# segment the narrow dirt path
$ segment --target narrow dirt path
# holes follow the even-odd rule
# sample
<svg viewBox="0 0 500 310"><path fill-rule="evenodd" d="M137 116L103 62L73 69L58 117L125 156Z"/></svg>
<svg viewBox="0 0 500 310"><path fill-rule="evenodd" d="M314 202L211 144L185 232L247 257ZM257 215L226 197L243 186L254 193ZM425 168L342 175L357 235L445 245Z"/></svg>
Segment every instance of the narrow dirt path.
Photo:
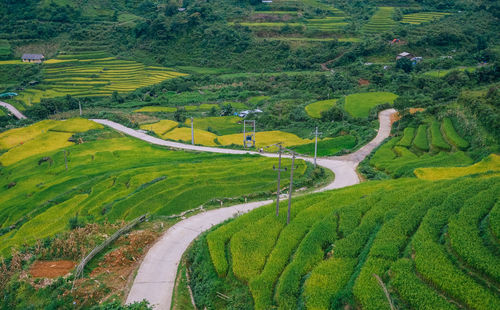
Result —
<svg viewBox="0 0 500 310"><path fill-rule="evenodd" d="M169 229L148 252L140 266L125 303L131 303L146 299L157 309L170 309L178 266L183 254L194 239L203 232L215 225L240 214L245 213L261 206L272 203L273 199L212 210L195 215L179 222ZM335 175L334 181L326 186L317 190L317 192L350 186L360 183L356 170L359 163L376 147L389 136L391 129L391 115L397 112L393 108L379 112L379 119L380 125L377 136L369 143L354 153L339 157L321 158L317 159L318 164L332 171ZM95 119L93 121L110 127L116 130L150 143L181 149L196 151L230 154L256 154L268 157L277 157L277 154L265 153L209 147L198 146L162 140L148 135L109 120ZM301 159L312 162L312 157L298 157Z"/></svg>
<svg viewBox="0 0 500 310"><path fill-rule="evenodd" d="M16 118L21 119L27 119L27 117L25 116L18 110L13 106L7 103L0 101L0 106L4 107L10 111Z"/></svg>

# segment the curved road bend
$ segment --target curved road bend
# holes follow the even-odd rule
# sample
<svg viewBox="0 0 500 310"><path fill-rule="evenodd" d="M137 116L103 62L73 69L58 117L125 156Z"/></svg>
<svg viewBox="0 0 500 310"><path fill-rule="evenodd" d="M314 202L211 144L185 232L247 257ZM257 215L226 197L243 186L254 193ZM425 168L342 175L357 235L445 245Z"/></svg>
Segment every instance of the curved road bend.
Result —
<svg viewBox="0 0 500 310"><path fill-rule="evenodd" d="M179 222L170 228L153 246L148 252L140 266L125 303L131 303L145 299L156 309L170 309L175 282L179 263L183 254L194 239L204 231L236 215L247 212L261 206L272 203L273 199L212 210L195 215ZM377 136L366 145L354 153L342 156L326 158L318 158L317 163L335 173L334 181L316 192L345 187L360 183L356 170L358 164L390 135L391 127L391 115L397 112L393 108L379 112L379 128ZM212 152L228 154L256 154L268 157L277 157L277 154L261 153L248 151L198 146L162 140L108 120L100 119L92 119L94 121L112 128L116 130L150 143L181 149L197 151ZM304 160L313 161L311 157L298 157Z"/></svg>
<svg viewBox="0 0 500 310"><path fill-rule="evenodd" d="M172 296L179 263L183 254L191 242L200 234L214 225L218 224L236 215L247 212L261 206L272 203L273 199L212 210L195 215L179 222L170 228L153 246L148 252L140 266L136 277L127 298L127 304L146 299L157 309L170 309ZM379 112L379 128L377 136L366 145L354 153L342 156L326 158L318 158L317 163L335 173L334 181L316 192L345 187L360 183L356 171L356 167L368 154L390 135L391 127L391 115L397 112L393 108ZM181 149L230 154L256 154L268 157L277 157L277 154L264 153L198 146L162 140L148 135L108 120L94 119L94 121L110 127L116 130L150 143ZM0 105L5 107L20 119L27 118L10 104L0 102ZM297 157L305 160L313 162L311 157Z"/></svg>
<svg viewBox="0 0 500 310"><path fill-rule="evenodd" d="M16 118L21 119L26 119L27 117L25 116L18 110L13 106L7 103L0 101L0 106L1 106L9 110Z"/></svg>

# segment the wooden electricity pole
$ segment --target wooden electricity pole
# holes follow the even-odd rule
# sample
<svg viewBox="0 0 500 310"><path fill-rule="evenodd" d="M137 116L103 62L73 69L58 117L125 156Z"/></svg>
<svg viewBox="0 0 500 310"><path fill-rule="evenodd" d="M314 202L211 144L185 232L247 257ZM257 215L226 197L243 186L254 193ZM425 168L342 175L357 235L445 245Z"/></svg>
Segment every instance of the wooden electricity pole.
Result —
<svg viewBox="0 0 500 310"><path fill-rule="evenodd" d="M317 145L318 135L322 133L318 132L318 127L316 127L315 132L315 141L314 158L314 168L316 168L317 164Z"/></svg>

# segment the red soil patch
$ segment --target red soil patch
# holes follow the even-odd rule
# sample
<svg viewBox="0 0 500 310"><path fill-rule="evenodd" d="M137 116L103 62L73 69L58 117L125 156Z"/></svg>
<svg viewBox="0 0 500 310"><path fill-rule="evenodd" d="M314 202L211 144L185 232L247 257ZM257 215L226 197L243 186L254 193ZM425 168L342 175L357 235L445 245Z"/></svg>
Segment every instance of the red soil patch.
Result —
<svg viewBox="0 0 500 310"><path fill-rule="evenodd" d="M401 119L401 115L398 113L396 113L391 115L391 124ZM414 114L418 112L421 112L425 110L424 108L410 108L409 111L410 114Z"/></svg>
<svg viewBox="0 0 500 310"><path fill-rule="evenodd" d="M76 264L75 262L66 260L61 260L59 261L35 261L31 267L29 273L30 271L31 276L39 278L54 278L68 274L75 266Z"/></svg>
<svg viewBox="0 0 500 310"><path fill-rule="evenodd" d="M410 108L409 110L410 114L416 114L414 113L425 111L425 109L423 108Z"/></svg>
<svg viewBox="0 0 500 310"><path fill-rule="evenodd" d="M366 86L370 84L370 81L365 79L360 78L358 81L358 84L361 86Z"/></svg>

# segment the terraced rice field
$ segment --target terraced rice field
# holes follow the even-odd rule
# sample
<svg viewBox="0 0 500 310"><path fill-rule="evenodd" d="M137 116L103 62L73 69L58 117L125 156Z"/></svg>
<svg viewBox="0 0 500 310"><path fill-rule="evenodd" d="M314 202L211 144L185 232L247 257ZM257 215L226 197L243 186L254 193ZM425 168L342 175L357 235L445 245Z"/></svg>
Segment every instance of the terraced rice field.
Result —
<svg viewBox="0 0 500 310"><path fill-rule="evenodd" d="M29 104L38 102L43 98L47 98L71 95L76 97L87 96L106 96L110 95L115 91L122 93L132 91L138 88L159 83L165 80L186 75L168 68L148 66L134 61L119 60L101 53L82 53L77 55L60 55L55 59L47 61L43 66L42 70L44 78L42 82L33 88L27 89L21 93L18 98Z"/></svg>
<svg viewBox="0 0 500 310"><path fill-rule="evenodd" d="M211 231L197 242L191 255L197 262L190 274L206 289L194 291L197 307L203 308L213 300L219 300L216 293L231 294L230 288L226 290L223 284L226 278L237 278L243 287L247 287L255 309L345 309L390 309L390 303L404 304L413 309L495 309L500 307L500 299L494 286L500 279L500 261L496 254L500 220L498 193L500 189L500 177L473 177L431 182L414 179L406 179L364 183L355 186L293 199L290 225L286 225L286 202L280 207L280 215L276 217L273 204L259 208ZM200 260L211 262L198 270ZM218 282L207 282L216 280L208 274L218 274ZM383 287L388 289L387 297Z"/></svg>
<svg viewBox="0 0 500 310"><path fill-rule="evenodd" d="M276 159L253 156L240 156L172 151L114 133L116 138L103 138L97 134L108 129L98 129L93 131L97 138L80 144L64 145L68 152L68 170L65 170L64 154L58 145L59 149L45 150L11 161L8 166L0 167L0 256L10 253L9 248L23 244L33 244L37 239L49 237L68 228L69 219L77 214L82 221L92 221L130 219L145 213L156 215L171 215L195 208L216 198L237 197L254 193L270 193L276 189L276 173L270 168L276 163ZM45 132L46 128L56 128L64 122L45 122L29 129L33 141L42 136L50 135L52 131ZM20 130L3 132L1 139L4 145L18 145L25 138ZM307 169L304 161L296 161L298 168L295 173L300 177ZM42 157L50 157L51 160L39 162ZM285 186L288 178L285 171L283 181ZM38 136L34 134L34 128L38 128ZM50 138L50 145L58 144ZM72 126L62 126L64 130ZM285 164L290 165L288 158ZM11 150L19 147L13 146Z"/></svg>
<svg viewBox="0 0 500 310"><path fill-rule="evenodd" d="M394 101L398 96L392 93L386 92L369 92L367 93L360 93L348 95L345 99L345 104L344 109L350 114L355 117L368 117L371 109L379 105L386 104L393 104Z"/></svg>
<svg viewBox="0 0 500 310"><path fill-rule="evenodd" d="M327 100L324 100L315 102L310 104L305 107L306 112L310 117L315 118L321 118L321 113L327 111L335 105L337 101L337 99L331 99Z"/></svg>
<svg viewBox="0 0 500 310"><path fill-rule="evenodd" d="M402 18L401 23L416 25L419 25L423 23L434 21L438 20L448 15L450 15L450 13L440 12L419 12L421 13L417 13L407 14L403 15L403 20Z"/></svg>
<svg viewBox="0 0 500 310"><path fill-rule="evenodd" d="M379 148L370 160L370 164L377 169L385 172L394 177L409 176L413 176L416 170L423 171L416 168L433 167L441 167L464 166L472 164L472 159L465 153L456 147L452 147L444 137L445 128L450 131L449 125L445 126L448 122L444 119L441 124L436 121L432 121L430 127L424 124L421 125L416 129L412 127L405 128L403 137L394 138ZM455 139L459 138L468 143L456 133L452 125L451 126L456 135Z"/></svg>
<svg viewBox="0 0 500 310"><path fill-rule="evenodd" d="M394 13L394 7L378 7L376 11L369 21L363 27L363 32L370 34L383 33L381 32L389 31L396 25L396 21L392 17Z"/></svg>
<svg viewBox="0 0 500 310"><path fill-rule="evenodd" d="M270 17L274 16L276 20L272 21L268 20L255 22L256 21L246 21L244 20L231 22L228 24L233 26L238 23L242 26L246 26L251 28L262 29L278 30L283 27L303 27L308 30L330 33L331 32L337 32L345 28L348 24L344 12L334 7L333 5L314 0L308 0L304 1L291 1L291 5L299 7L302 6L317 8L329 12L330 16L318 18L308 18L306 19L297 17L297 11L259 11L255 12L254 16L262 17L265 16ZM278 5L283 5L283 1L279 1Z"/></svg>
<svg viewBox="0 0 500 310"><path fill-rule="evenodd" d="M345 16L328 16L323 18L307 19L306 22L306 26L308 30L312 30L324 32L333 32L341 30L349 24L345 20Z"/></svg>

